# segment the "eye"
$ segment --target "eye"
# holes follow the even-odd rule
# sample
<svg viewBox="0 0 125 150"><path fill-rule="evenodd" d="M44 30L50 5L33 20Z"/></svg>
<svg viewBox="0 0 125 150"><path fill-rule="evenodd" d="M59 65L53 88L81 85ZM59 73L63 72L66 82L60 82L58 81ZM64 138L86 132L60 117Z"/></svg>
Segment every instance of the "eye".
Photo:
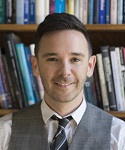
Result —
<svg viewBox="0 0 125 150"><path fill-rule="evenodd" d="M57 58L50 58L48 59L46 60L48 61L58 61Z"/></svg>
<svg viewBox="0 0 125 150"><path fill-rule="evenodd" d="M81 60L78 58L73 58L72 57L71 62L79 62Z"/></svg>

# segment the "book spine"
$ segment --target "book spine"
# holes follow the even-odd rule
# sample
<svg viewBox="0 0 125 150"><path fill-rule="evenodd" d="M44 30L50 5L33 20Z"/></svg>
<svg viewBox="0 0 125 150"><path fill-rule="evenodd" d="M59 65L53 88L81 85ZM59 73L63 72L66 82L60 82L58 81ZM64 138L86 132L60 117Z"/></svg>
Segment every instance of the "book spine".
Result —
<svg viewBox="0 0 125 150"><path fill-rule="evenodd" d="M40 96L38 90L37 82L36 78L33 73L31 61L31 52L29 46L25 46L25 51L26 59L29 71L31 83L32 83L33 93L34 91L35 100L36 102L40 101Z"/></svg>
<svg viewBox="0 0 125 150"><path fill-rule="evenodd" d="M35 0L29 0L29 23L31 24L35 24Z"/></svg>
<svg viewBox="0 0 125 150"><path fill-rule="evenodd" d="M122 90L121 89L121 85L120 81L121 81L119 72L117 58L116 54L115 47L111 47L109 48L110 50L111 64L112 66L113 78L115 82L114 83L116 97L117 109L119 111L124 111L125 109L123 101Z"/></svg>
<svg viewBox="0 0 125 150"><path fill-rule="evenodd" d="M100 53L98 54L96 54L97 61L97 65L98 69L99 79L101 91L103 104L103 107L105 111L109 111L109 103L107 91L105 78L104 71L103 63L102 58L102 54Z"/></svg>
<svg viewBox="0 0 125 150"><path fill-rule="evenodd" d="M24 0L16 0L16 24L24 24Z"/></svg>
<svg viewBox="0 0 125 150"><path fill-rule="evenodd" d="M93 13L94 9L94 0L90 0L89 3L89 7L88 5L89 9L89 17L88 22L89 24L93 24L93 15L94 11Z"/></svg>
<svg viewBox="0 0 125 150"><path fill-rule="evenodd" d="M24 44L23 43L19 43L17 44L16 45L16 50L17 56L19 63L20 68L23 81L25 91L27 99L29 105L35 104L35 99L32 87L29 73L27 64L26 59L24 48Z"/></svg>
<svg viewBox="0 0 125 150"><path fill-rule="evenodd" d="M105 22L106 24L110 24L110 1L109 0L105 0L105 6L106 4L105 11L106 15L105 19L106 21Z"/></svg>
<svg viewBox="0 0 125 150"><path fill-rule="evenodd" d="M99 24L105 24L105 0L100 0L99 3Z"/></svg>
<svg viewBox="0 0 125 150"><path fill-rule="evenodd" d="M4 44L6 53L7 61L8 66L11 80L12 82L12 84L14 91L15 98L14 101L15 99L14 104L14 108L22 108L22 103L23 99L22 98L21 91L18 78L16 67L14 57L13 51L10 40L9 41L6 35L4 37Z"/></svg>
<svg viewBox="0 0 125 150"><path fill-rule="evenodd" d="M74 0L67 0L67 13L74 15L75 14L74 10L75 11L74 5L75 3ZM77 5L75 5L75 6L76 6ZM77 11L78 11L78 10L77 9Z"/></svg>
<svg viewBox="0 0 125 150"><path fill-rule="evenodd" d="M93 18L93 22L94 24L98 24L99 22L99 0L94 0L94 7Z"/></svg>
<svg viewBox="0 0 125 150"><path fill-rule="evenodd" d="M50 6L48 7L50 7L49 12L51 14L55 12L55 0L50 0L50 4L49 2Z"/></svg>
<svg viewBox="0 0 125 150"><path fill-rule="evenodd" d="M29 24L29 0L24 0L24 13L23 20L23 24Z"/></svg>
<svg viewBox="0 0 125 150"><path fill-rule="evenodd" d="M66 12L66 0L55 0L55 13L61 13Z"/></svg>
<svg viewBox="0 0 125 150"><path fill-rule="evenodd" d="M117 24L117 0L111 0L110 14L110 24Z"/></svg>
<svg viewBox="0 0 125 150"><path fill-rule="evenodd" d="M12 0L5 0L5 23L10 24L14 23L13 22L12 13Z"/></svg>
<svg viewBox="0 0 125 150"><path fill-rule="evenodd" d="M74 0L74 14L78 19L79 17L79 1L76 1Z"/></svg>
<svg viewBox="0 0 125 150"><path fill-rule="evenodd" d="M125 21L125 0L123 0L123 22L122 22L124 25Z"/></svg>
<svg viewBox="0 0 125 150"><path fill-rule="evenodd" d="M83 0L83 22L82 20L83 24L87 24L88 22L88 0Z"/></svg>
<svg viewBox="0 0 125 150"><path fill-rule="evenodd" d="M79 3L79 19L82 23L83 17L83 0L80 0Z"/></svg>
<svg viewBox="0 0 125 150"><path fill-rule="evenodd" d="M5 94L4 89L4 88L2 80L2 76L0 72L0 108L2 108L7 109L8 107Z"/></svg>
<svg viewBox="0 0 125 150"><path fill-rule="evenodd" d="M118 0L118 4L117 17L117 22L118 24L122 24L123 20L123 0Z"/></svg>
<svg viewBox="0 0 125 150"><path fill-rule="evenodd" d="M0 24L4 24L5 22L5 0L1 0L0 3Z"/></svg>
<svg viewBox="0 0 125 150"><path fill-rule="evenodd" d="M6 54L5 56L4 54L3 59L5 66L6 73L7 77L8 83L9 88L12 100L12 106L15 100L14 92L11 79L10 76L10 75L7 63ZM13 108L14 108L14 107L13 106Z"/></svg>
<svg viewBox="0 0 125 150"><path fill-rule="evenodd" d="M7 73L6 75L5 67L2 55L0 55L0 70L2 78L4 89L5 94L8 107L9 108L13 108L12 100L10 92L9 85L7 78Z"/></svg>
<svg viewBox="0 0 125 150"><path fill-rule="evenodd" d="M42 22L44 20L45 16L45 0L36 0L36 5L34 6L36 6L35 10L36 18L36 24L38 24Z"/></svg>
<svg viewBox="0 0 125 150"><path fill-rule="evenodd" d="M96 63L93 75L95 83L95 89L97 97L97 103L99 108L103 109L103 102L102 97L100 84L99 79L98 68Z"/></svg>
<svg viewBox="0 0 125 150"><path fill-rule="evenodd" d="M101 46L100 48L101 50L103 62L105 75L106 83L107 90L109 101L110 110L117 110L116 99L114 90L113 77L111 67L111 65L109 51L109 46Z"/></svg>

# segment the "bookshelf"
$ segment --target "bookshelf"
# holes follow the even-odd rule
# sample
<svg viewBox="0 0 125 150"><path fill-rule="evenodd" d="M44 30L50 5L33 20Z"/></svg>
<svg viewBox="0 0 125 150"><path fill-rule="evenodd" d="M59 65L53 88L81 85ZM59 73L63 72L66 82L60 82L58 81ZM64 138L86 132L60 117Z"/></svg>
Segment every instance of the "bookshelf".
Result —
<svg viewBox="0 0 125 150"><path fill-rule="evenodd" d="M93 25L86 25L86 27L88 31L93 48L94 54L95 54L100 52L100 45L107 45L107 44L111 46L125 46L125 26L124 24L120 25L110 25L112 24L104 25L95 24ZM3 41L2 36L7 33L12 32L13 32L20 36L23 42L27 45L31 44L35 35L35 31L36 31L38 25L35 24L31 25L26 25L8 24L1 24L0 27L0 36L1 46L3 46ZM112 113L111 114L122 119L125 120L125 112L121 112L113 111L108 113ZM17 111L19 110L13 109L6 110L4 109L0 109L0 116Z"/></svg>

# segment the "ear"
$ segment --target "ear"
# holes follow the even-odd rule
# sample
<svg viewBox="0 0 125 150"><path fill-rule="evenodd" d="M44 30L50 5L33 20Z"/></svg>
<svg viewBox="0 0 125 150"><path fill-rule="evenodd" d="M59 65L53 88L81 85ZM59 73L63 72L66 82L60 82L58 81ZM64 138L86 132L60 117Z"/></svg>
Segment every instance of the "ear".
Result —
<svg viewBox="0 0 125 150"><path fill-rule="evenodd" d="M94 69L96 62L96 56L94 55L90 57L89 60L88 68L87 73L87 77L91 77L93 74Z"/></svg>
<svg viewBox="0 0 125 150"><path fill-rule="evenodd" d="M31 56L32 69L33 69L34 76L38 77L39 75L40 77L39 71L38 62L36 57L35 56Z"/></svg>

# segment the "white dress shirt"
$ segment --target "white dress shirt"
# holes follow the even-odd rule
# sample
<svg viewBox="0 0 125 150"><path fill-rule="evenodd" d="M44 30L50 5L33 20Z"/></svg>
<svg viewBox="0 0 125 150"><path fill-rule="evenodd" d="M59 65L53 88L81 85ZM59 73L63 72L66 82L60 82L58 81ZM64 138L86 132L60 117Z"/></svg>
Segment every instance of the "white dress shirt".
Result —
<svg viewBox="0 0 125 150"><path fill-rule="evenodd" d="M115 117L114 116L112 120L111 133L111 139L110 143L111 147L111 150L125 150L125 122ZM41 104L41 108L43 119L46 125L48 132L48 142L50 143L52 140L55 134L58 127L58 125L57 121L51 119L51 116L54 114L61 118L61 116L55 112L46 104L44 100L43 100ZM8 147L10 139L11 134L12 118L12 114L10 114L5 116L1 118L0 119L0 150L8 150ZM86 109L86 102L84 99L82 103L79 107L79 108L70 114L73 118L70 122L66 127L66 136L69 144L71 143L72 139L72 138L79 123L82 117L83 116Z"/></svg>

